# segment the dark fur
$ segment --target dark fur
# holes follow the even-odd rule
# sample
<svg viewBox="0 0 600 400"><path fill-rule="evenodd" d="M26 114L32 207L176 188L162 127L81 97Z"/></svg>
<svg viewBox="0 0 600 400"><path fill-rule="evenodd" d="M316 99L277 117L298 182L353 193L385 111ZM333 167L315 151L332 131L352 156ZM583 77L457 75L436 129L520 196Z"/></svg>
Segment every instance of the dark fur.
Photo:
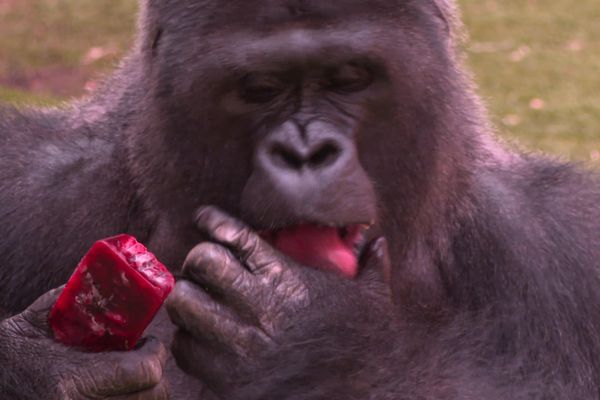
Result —
<svg viewBox="0 0 600 400"><path fill-rule="evenodd" d="M262 382L303 370L303 365L314 365L307 383L320 376L321 386L282 385L281 393L264 394L264 398L306 399L326 397L333 386L339 398L410 399L422 398L551 399L587 399L600 397L600 194L598 179L573 166L508 151L493 138L484 113L454 49L456 38L453 5L441 0L305 1L211 1L185 0L174 2L148 0L143 10L137 46L117 73L91 98L57 110L0 110L0 261L0 307L15 314L42 293L63 283L93 240L121 232L130 232L146 243L167 264L177 268L189 250L200 238L191 225L191 213L201 204L214 204L255 224L277 225L279 219L292 219L282 207L248 194L247 181L252 181L253 121L223 114L221 98L214 98L223 77L236 75L254 37L272 33L271 28L283 22L312 27L333 19L337 24L323 35L345 32L347 51L366 52L385 66L380 90L356 119L359 158L377 194L378 225L391 244L393 294L400 328L391 333L384 321L371 332L382 337L379 348L365 348L356 343L318 343L326 359L356 358L365 363L361 379L340 394L335 372L320 370L305 348L292 347L287 354L298 353L290 369L255 378L248 387L248 399L260 392ZM176 399L195 398L175 370L170 371ZM338 194L336 205L343 208L354 198ZM164 325L154 330L168 340L170 329Z"/></svg>

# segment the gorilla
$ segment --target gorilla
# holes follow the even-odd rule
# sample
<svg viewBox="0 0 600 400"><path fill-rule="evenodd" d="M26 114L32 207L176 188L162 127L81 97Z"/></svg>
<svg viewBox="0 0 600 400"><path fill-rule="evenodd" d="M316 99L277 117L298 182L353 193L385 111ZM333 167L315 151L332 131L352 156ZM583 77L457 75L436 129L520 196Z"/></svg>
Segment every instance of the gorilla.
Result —
<svg viewBox="0 0 600 400"><path fill-rule="evenodd" d="M0 307L5 317L0 323L0 392L3 399L442 399L592 399L600 395L600 178L580 167L509 149L496 139L461 59L459 15L452 0L179 0L143 0L137 42L118 70L90 97L56 109L16 109L6 106L0 112ZM142 342L131 352L88 353L55 343L46 323L48 309L84 252L97 239L123 232L135 235L178 275L177 286Z"/></svg>

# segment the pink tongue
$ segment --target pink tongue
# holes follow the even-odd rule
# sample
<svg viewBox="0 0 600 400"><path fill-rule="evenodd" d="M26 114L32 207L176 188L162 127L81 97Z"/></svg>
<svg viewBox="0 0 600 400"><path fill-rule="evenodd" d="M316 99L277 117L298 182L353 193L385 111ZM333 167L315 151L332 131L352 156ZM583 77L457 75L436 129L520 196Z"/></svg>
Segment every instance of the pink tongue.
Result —
<svg viewBox="0 0 600 400"><path fill-rule="evenodd" d="M277 233L274 239L273 243L275 247L304 265L311 266L323 269L336 271L345 277L352 278L356 275L358 264L357 258L353 250L350 245L344 242L340 236L337 228L314 226L316 225L303 225L283 230Z"/></svg>

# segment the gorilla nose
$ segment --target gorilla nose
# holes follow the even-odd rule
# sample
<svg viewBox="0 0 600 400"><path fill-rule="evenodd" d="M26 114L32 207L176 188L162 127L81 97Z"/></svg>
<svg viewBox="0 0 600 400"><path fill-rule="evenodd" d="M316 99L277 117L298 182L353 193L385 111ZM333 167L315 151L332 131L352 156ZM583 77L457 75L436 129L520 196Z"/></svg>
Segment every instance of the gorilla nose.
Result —
<svg viewBox="0 0 600 400"><path fill-rule="evenodd" d="M332 139L328 139L313 144L309 146L295 146L291 144L283 142L278 142L272 143L268 151L268 159L275 167L298 171L303 169L322 170L333 166L340 157L342 151L342 147L339 143Z"/></svg>

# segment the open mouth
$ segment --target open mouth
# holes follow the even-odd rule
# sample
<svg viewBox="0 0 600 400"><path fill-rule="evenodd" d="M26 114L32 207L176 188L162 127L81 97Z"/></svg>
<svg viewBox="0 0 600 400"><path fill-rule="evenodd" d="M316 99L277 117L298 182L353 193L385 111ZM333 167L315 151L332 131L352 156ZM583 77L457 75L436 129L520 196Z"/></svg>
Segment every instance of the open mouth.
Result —
<svg viewBox="0 0 600 400"><path fill-rule="evenodd" d="M357 275L359 267L359 259L366 246L366 233L371 226L367 224L352 224L344 226L326 226L315 224L302 224L272 231L261 231L261 236L279 250L302 264L313 267L335 271L345 277L352 278Z"/></svg>

